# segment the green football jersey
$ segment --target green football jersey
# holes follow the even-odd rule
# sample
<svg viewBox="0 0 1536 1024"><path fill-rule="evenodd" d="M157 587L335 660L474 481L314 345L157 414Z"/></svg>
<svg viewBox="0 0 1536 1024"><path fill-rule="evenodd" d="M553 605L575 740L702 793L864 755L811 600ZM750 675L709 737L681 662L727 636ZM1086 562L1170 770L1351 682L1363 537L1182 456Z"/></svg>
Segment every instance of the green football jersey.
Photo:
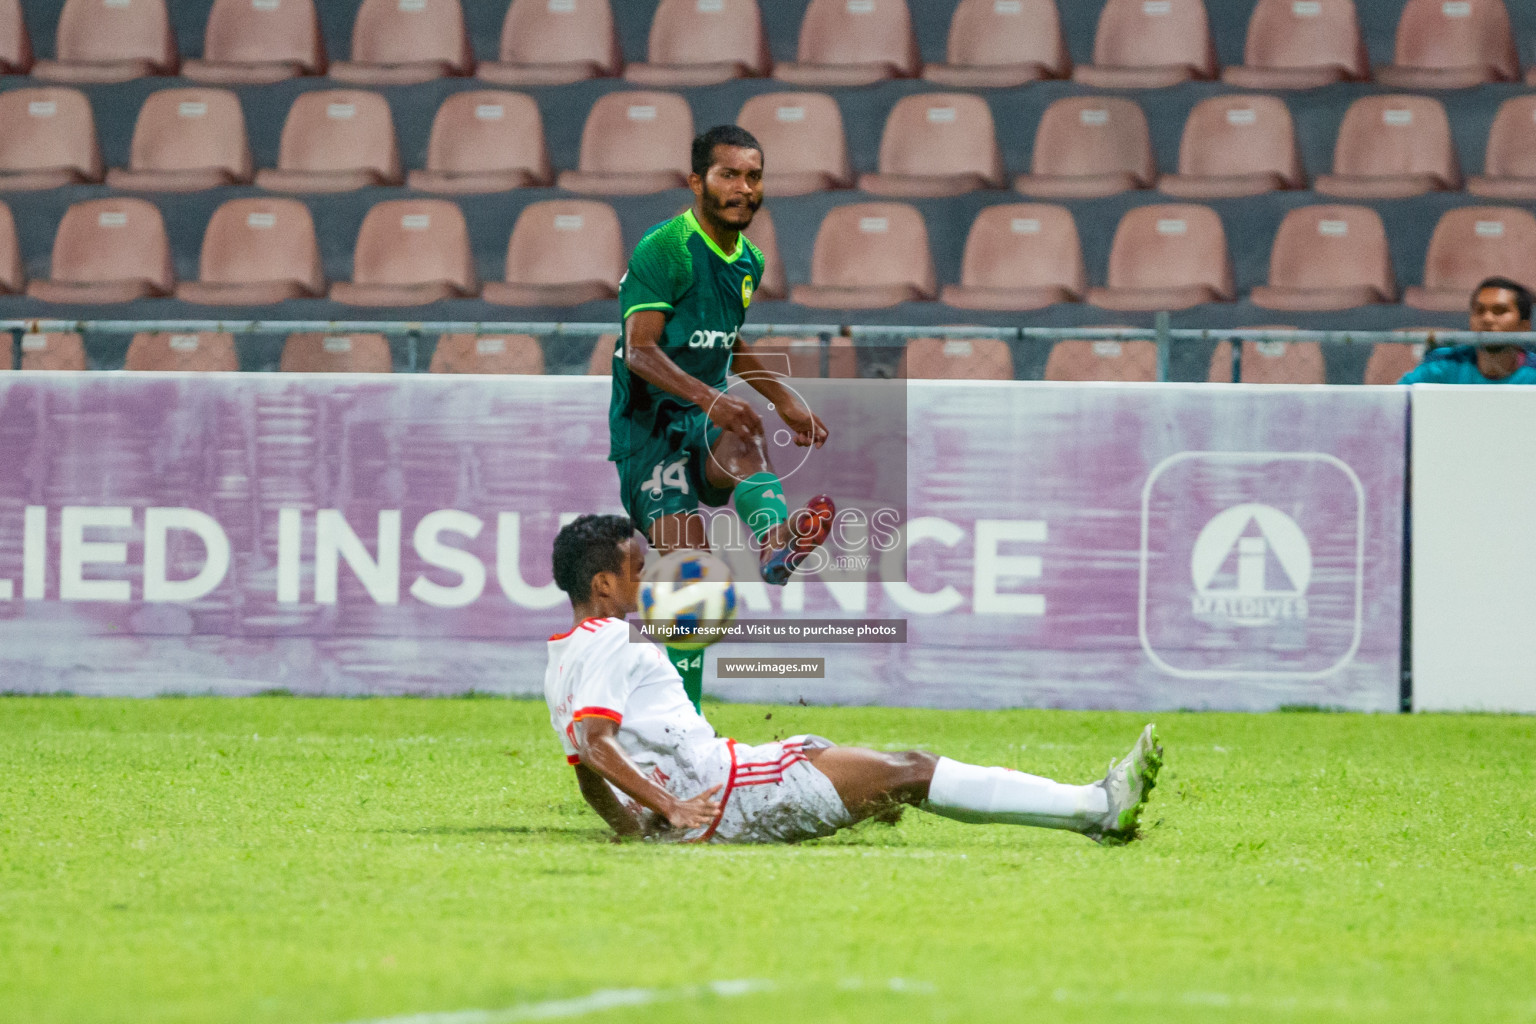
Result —
<svg viewBox="0 0 1536 1024"><path fill-rule="evenodd" d="M636 311L661 310L668 319L659 346L683 371L717 389L725 389L734 345L764 268L762 251L740 234L735 253L725 253L704 233L691 210L650 230L637 245L618 290L623 321ZM626 339L622 333L613 357L610 414L610 459L621 460L664 434L679 416L699 415L699 408L629 372L624 358Z"/></svg>

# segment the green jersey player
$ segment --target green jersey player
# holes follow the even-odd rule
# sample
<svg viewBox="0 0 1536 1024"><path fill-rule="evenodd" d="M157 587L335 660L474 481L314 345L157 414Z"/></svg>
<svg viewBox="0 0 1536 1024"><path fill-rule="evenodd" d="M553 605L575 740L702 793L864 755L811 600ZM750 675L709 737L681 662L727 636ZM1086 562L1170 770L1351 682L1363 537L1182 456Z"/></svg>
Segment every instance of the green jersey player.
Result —
<svg viewBox="0 0 1536 1024"><path fill-rule="evenodd" d="M650 230L637 245L619 289L623 331L613 358L610 459L617 464L624 508L659 552L709 546L699 504L721 507L734 498L737 513L757 538L763 579L782 586L810 552L827 538L835 510L830 499L818 495L791 518L780 482L768 460L762 420L750 404L728 390L727 374L734 372L768 400L800 446L822 447L829 433L822 421L741 342L739 332L764 270L763 253L741 234L763 202L763 151L754 136L737 126L719 126L694 139L689 184L696 198L689 211ZM669 650L696 707L702 688L702 654Z"/></svg>

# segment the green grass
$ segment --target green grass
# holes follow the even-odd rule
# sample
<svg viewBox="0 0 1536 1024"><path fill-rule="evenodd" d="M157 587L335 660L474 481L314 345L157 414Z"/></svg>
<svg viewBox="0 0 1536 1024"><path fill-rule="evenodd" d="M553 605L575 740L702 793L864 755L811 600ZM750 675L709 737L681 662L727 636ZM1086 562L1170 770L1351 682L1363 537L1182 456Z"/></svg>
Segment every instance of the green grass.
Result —
<svg viewBox="0 0 1536 1024"><path fill-rule="evenodd" d="M998 826L972 827L910 811L897 827L874 824L798 848L614 846L581 801L539 703L512 701L0 698L0 1021L257 1022L316 1024L417 1013L513 1007L618 988L655 989L660 1002L590 1013L590 1020L956 1021L1536 1021L1536 721L1504 717L1172 714L1157 717L1170 760L1140 843L1108 850L1071 835ZM709 705L719 730L753 742L804 731L883 748L915 746L1081 782L1095 777L1133 738L1142 718L1119 714L1020 711L987 713ZM725 997L698 987L726 979L759 979L773 988Z"/></svg>

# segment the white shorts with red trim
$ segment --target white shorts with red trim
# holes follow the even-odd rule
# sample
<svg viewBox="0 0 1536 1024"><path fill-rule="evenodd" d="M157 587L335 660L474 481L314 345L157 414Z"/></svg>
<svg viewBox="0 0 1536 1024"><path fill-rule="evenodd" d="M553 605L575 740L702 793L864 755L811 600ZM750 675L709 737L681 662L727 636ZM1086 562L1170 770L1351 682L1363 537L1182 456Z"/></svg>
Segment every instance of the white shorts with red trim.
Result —
<svg viewBox="0 0 1536 1024"><path fill-rule="evenodd" d="M721 801L721 812L711 827L689 831L686 841L726 843L791 843L830 835L854 822L828 777L812 765L803 752L834 746L830 740L814 735L802 735L754 747L727 741L728 762L719 763L705 787L719 783L724 787L717 796Z"/></svg>

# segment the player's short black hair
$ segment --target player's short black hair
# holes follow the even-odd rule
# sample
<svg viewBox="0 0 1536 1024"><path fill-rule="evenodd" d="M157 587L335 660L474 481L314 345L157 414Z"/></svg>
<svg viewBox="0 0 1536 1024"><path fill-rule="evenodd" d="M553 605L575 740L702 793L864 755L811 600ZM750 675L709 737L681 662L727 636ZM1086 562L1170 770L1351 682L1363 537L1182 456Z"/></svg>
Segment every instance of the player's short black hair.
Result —
<svg viewBox="0 0 1536 1024"><path fill-rule="evenodd" d="M1533 303L1533 293L1523 285L1511 279L1499 275L1483 280L1472 292L1472 301L1475 305L1477 295L1486 289L1493 288L1511 291L1516 295L1518 309L1521 321L1527 322L1531 319Z"/></svg>
<svg viewBox="0 0 1536 1024"><path fill-rule="evenodd" d="M722 145L753 149L762 154L762 147L756 138L748 131L736 125L716 125L695 138L692 143L691 160L692 171L701 177L705 175L712 164L716 147Z"/></svg>
<svg viewBox="0 0 1536 1024"><path fill-rule="evenodd" d="M623 564L620 546L637 532L634 523L626 516L589 514L578 518L561 529L554 540L552 557L554 582L575 603L585 602L590 598L592 577L601 572L621 572Z"/></svg>

